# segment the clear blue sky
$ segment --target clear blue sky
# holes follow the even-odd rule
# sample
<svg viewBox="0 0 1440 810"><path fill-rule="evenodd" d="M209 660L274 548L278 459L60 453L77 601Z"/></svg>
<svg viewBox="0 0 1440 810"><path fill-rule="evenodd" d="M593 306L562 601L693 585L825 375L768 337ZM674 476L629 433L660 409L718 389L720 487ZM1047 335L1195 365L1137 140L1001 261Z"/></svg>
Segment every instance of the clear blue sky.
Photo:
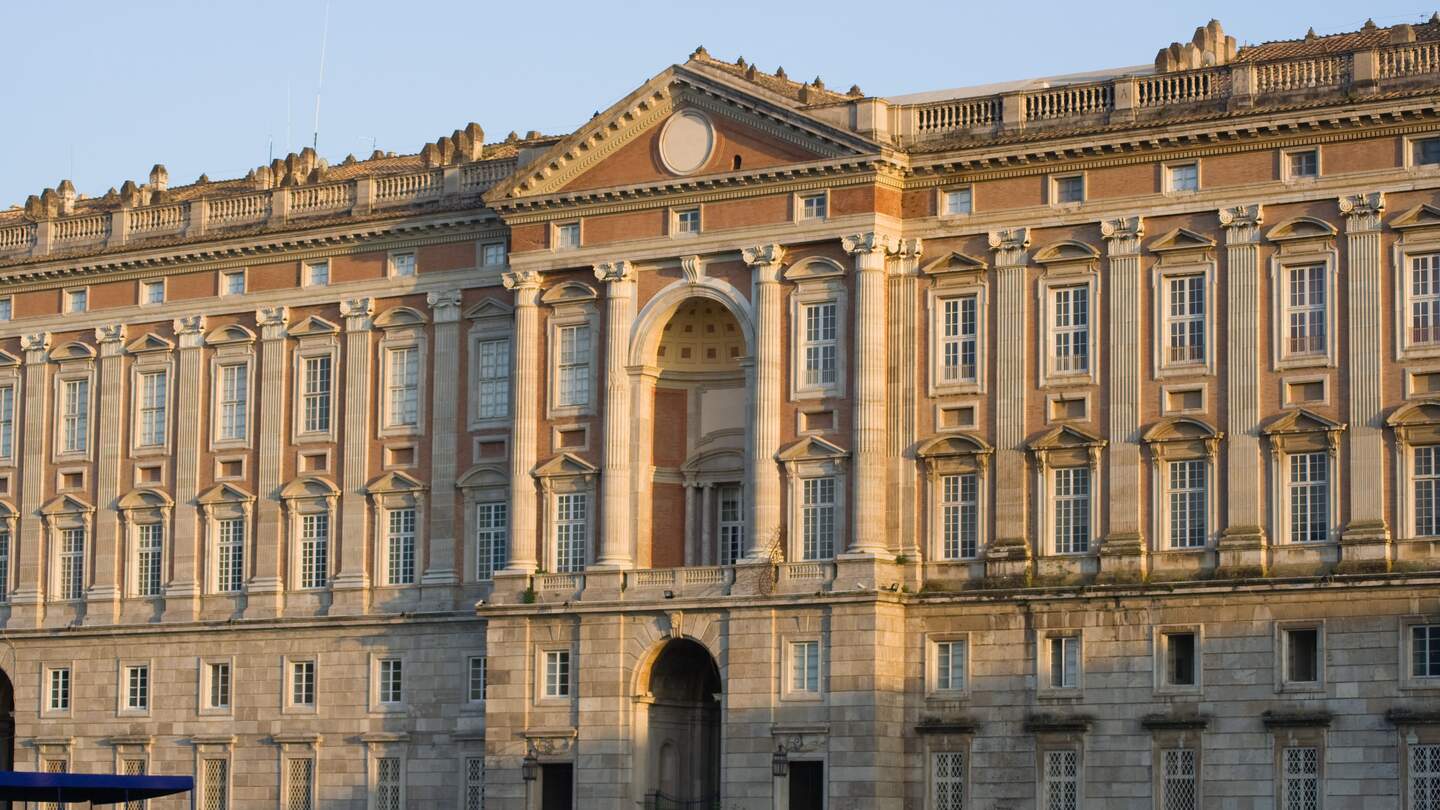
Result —
<svg viewBox="0 0 1440 810"><path fill-rule="evenodd" d="M1150 62L1159 49L1216 16L1241 43L1298 37L1311 25L1321 34L1357 29L1369 14L1381 25L1427 19L1432 10L1409 0L1291 2L1219 0L1158 5L1130 0L1103 2L853 0L569 3L330 0L318 151L334 164L351 152L363 158L373 147L407 153L474 120L493 142L512 130L566 133L671 63L681 62L698 43L720 58L742 56L769 71L781 64L797 80L820 76L834 89L857 83L870 95L889 95ZM82 194L96 196L130 178L142 183L154 162L167 164L173 184L188 183L203 172L215 179L238 176L267 160L272 139L277 157L311 143L326 0L37 0L0 2L0 208L70 177Z"/></svg>

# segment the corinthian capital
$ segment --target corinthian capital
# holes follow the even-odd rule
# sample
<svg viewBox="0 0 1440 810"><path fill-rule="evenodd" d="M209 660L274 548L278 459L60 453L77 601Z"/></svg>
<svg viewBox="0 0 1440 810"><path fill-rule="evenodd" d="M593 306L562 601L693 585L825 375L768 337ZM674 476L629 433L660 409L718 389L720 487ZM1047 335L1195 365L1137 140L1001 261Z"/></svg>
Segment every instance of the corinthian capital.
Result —
<svg viewBox="0 0 1440 810"><path fill-rule="evenodd" d="M604 262L593 265L593 272L596 279L609 284L625 283L635 280L635 271L632 263L625 260L615 260L617 261Z"/></svg>
<svg viewBox="0 0 1440 810"><path fill-rule="evenodd" d="M741 253L743 261L756 272L756 281L762 284L773 283L779 283L779 271L785 255L785 249L778 244L772 243L743 249Z"/></svg>

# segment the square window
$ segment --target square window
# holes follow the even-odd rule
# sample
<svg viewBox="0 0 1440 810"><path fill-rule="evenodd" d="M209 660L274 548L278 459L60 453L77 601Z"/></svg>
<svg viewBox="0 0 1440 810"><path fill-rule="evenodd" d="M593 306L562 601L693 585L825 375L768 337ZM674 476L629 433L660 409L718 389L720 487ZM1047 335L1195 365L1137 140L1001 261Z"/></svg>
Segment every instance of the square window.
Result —
<svg viewBox="0 0 1440 810"><path fill-rule="evenodd" d="M821 220L826 218L828 214L828 199L825 193L804 195L800 197L800 220Z"/></svg>
<svg viewBox="0 0 1440 810"><path fill-rule="evenodd" d="M578 249L581 245L581 236L580 225L577 221L555 225L554 232L555 249L560 250Z"/></svg>
<svg viewBox="0 0 1440 810"><path fill-rule="evenodd" d="M141 283L141 288L140 303L143 305L155 305L164 303L165 299L165 282L161 280L154 281L145 281Z"/></svg>
<svg viewBox="0 0 1440 810"><path fill-rule="evenodd" d="M1171 192L1193 192L1199 190L1199 172L1197 163L1182 163L1166 167L1167 181L1167 190Z"/></svg>
<svg viewBox="0 0 1440 810"><path fill-rule="evenodd" d="M1048 638L1049 654L1049 688L1054 689L1078 689L1080 673L1080 637L1075 635L1067 635Z"/></svg>
<svg viewBox="0 0 1440 810"><path fill-rule="evenodd" d="M330 269L328 261L308 262L304 267L304 287L318 287L327 286L330 281Z"/></svg>
<svg viewBox="0 0 1440 810"><path fill-rule="evenodd" d="M504 243L487 243L482 246L481 255L482 265L489 267L503 266L506 262L506 252Z"/></svg>
<svg viewBox="0 0 1440 810"><path fill-rule="evenodd" d="M1412 161L1414 165L1435 165L1440 164L1440 138L1425 138L1412 141Z"/></svg>
<svg viewBox="0 0 1440 810"><path fill-rule="evenodd" d="M88 290L83 289L65 291L65 311L68 313L82 313L86 311L88 306Z"/></svg>
<svg viewBox="0 0 1440 810"><path fill-rule="evenodd" d="M543 697L548 698L567 698L570 694L570 671L571 665L570 654L569 650L549 650L544 653L544 686Z"/></svg>
<svg viewBox="0 0 1440 810"><path fill-rule="evenodd" d="M973 191L971 187L947 190L944 194L944 213L951 215L967 215L973 213Z"/></svg>
<svg viewBox="0 0 1440 810"><path fill-rule="evenodd" d="M1318 627L1287 628L1283 632L1284 662L1284 680L1289 684L1313 685L1320 683L1320 631Z"/></svg>
<svg viewBox="0 0 1440 810"><path fill-rule="evenodd" d="M675 211L675 233L680 235L687 234L698 234L700 230L700 208L690 208Z"/></svg>
<svg viewBox="0 0 1440 810"><path fill-rule="evenodd" d="M1164 648L1165 663L1164 672L1164 685L1171 687L1192 687L1198 685L1199 666L1197 637L1193 631L1163 633L1161 637Z"/></svg>
<svg viewBox="0 0 1440 810"><path fill-rule="evenodd" d="M244 269L221 272L220 289L222 296L243 295L246 291L246 274Z"/></svg>
<svg viewBox="0 0 1440 810"><path fill-rule="evenodd" d="M1300 150L1287 153L1286 158L1287 175L1289 179L1312 179L1319 176L1319 154L1318 150L1311 149L1309 150Z"/></svg>
<svg viewBox="0 0 1440 810"><path fill-rule="evenodd" d="M1085 183L1083 175L1076 174L1054 178L1053 183L1053 199L1056 204L1074 204L1083 202L1085 198Z"/></svg>
<svg viewBox="0 0 1440 810"><path fill-rule="evenodd" d="M413 277L416 273L416 257L414 253L397 253L390 256L389 262L390 276L395 277Z"/></svg>
<svg viewBox="0 0 1440 810"><path fill-rule="evenodd" d="M820 691L820 642L814 640L790 642L789 691L797 694L818 695Z"/></svg>

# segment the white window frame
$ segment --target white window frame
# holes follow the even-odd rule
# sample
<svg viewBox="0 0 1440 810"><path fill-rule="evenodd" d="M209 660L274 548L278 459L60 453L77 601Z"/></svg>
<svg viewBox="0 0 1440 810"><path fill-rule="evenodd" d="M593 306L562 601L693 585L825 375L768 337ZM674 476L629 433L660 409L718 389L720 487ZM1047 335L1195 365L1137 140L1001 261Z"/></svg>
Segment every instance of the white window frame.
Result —
<svg viewBox="0 0 1440 810"><path fill-rule="evenodd" d="M817 222L825 222L832 217L829 189L825 190L795 193L792 198L793 214L794 223ZM824 209L818 215L806 213L807 200L820 200L819 207Z"/></svg>
<svg viewBox="0 0 1440 810"><path fill-rule="evenodd" d="M370 713L389 713L406 711L408 705L406 676L409 669L407 656L401 653L372 653L370 657ZM393 686L393 674L387 679L387 671L399 673L398 695L387 693L387 680Z"/></svg>
<svg viewBox="0 0 1440 810"><path fill-rule="evenodd" d="M971 184L958 185L942 187L937 189L936 203L938 215L942 218L967 218L973 215L975 211L975 186ZM969 192L968 211L956 211L952 209L950 195L960 192Z"/></svg>
<svg viewBox="0 0 1440 810"><path fill-rule="evenodd" d="M1043 473L1046 482L1045 494L1039 502L1043 504L1045 536L1045 543L1049 555L1059 557L1081 557L1096 554L1098 549L1098 477L1096 464L1064 465L1049 466ZM1075 479L1074 470L1085 470L1086 492L1084 498L1087 502L1083 513L1086 519L1086 547L1082 550L1071 549L1062 551L1057 544L1058 512L1062 497L1059 493L1059 478ZM1079 502L1080 498L1072 493L1064 496L1066 502ZM1068 485L1073 486L1073 480Z"/></svg>
<svg viewBox="0 0 1440 810"><path fill-rule="evenodd" d="M497 267L505 267L508 263L508 258L505 242L482 242L479 247L479 266L493 268ZM498 249L500 261L491 261L492 256L489 252L493 249Z"/></svg>
<svg viewBox="0 0 1440 810"><path fill-rule="evenodd" d="M8 322L14 319L14 296L0 296L0 322Z"/></svg>
<svg viewBox="0 0 1440 810"><path fill-rule="evenodd" d="M535 658L536 674L536 702L540 704L549 703L571 702L576 696L576 667L577 659L573 647L568 645L543 645L536 648ZM549 664L551 654L564 654L565 675L564 682L555 681L553 690L550 675Z"/></svg>
<svg viewBox="0 0 1440 810"><path fill-rule="evenodd" d="M16 433L15 429L19 412L19 404L20 386L18 376L11 368L0 368L0 462L13 463L16 459Z"/></svg>
<svg viewBox="0 0 1440 810"><path fill-rule="evenodd" d="M146 599L157 599L165 597L166 585L166 573L169 567L172 539L170 535L167 510L135 510L127 514L128 531L126 532L132 551L127 557L128 586L127 595L133 598ZM151 530L159 530L159 557L154 570L158 577L156 593L145 594L141 591L143 561L142 556L145 552L144 535ZM153 511L161 513L157 515L145 514Z"/></svg>
<svg viewBox="0 0 1440 810"><path fill-rule="evenodd" d="M285 656L283 660L283 685L284 689L283 702L283 713L293 713L312 714L316 712L320 704L319 673L319 662L316 656L303 656L297 657ZM296 667L304 664L309 664L311 678L310 691L312 700L309 704L296 702Z"/></svg>
<svg viewBox="0 0 1440 810"><path fill-rule="evenodd" d="M216 448L249 448L254 400L253 396L254 364L248 356L241 358L235 358L227 361L217 356L212 359L213 398L211 447ZM233 376L239 382L235 390L242 395L236 399L231 399L226 377L237 368L239 373ZM234 420L227 419L232 403L236 406L233 411L238 417ZM239 427L238 435L231 435L235 426Z"/></svg>
<svg viewBox="0 0 1440 810"><path fill-rule="evenodd" d="M67 288L63 291L63 314L81 314L89 311L89 286L80 286L79 287ZM80 296L78 300L79 306L76 306L77 302L76 296Z"/></svg>
<svg viewBox="0 0 1440 810"><path fill-rule="evenodd" d="M471 706L484 706L488 695L488 658L485 654L467 656L465 660L465 703ZM479 684L480 690L478 698L475 692L477 670L479 674Z"/></svg>
<svg viewBox="0 0 1440 810"><path fill-rule="evenodd" d="M47 662L40 665L39 714L41 718L55 718L70 717L75 703L76 668L74 661ZM64 705L59 708L52 704L55 674L65 672Z"/></svg>
<svg viewBox="0 0 1440 810"><path fill-rule="evenodd" d="M1156 527L1155 531L1156 543L1154 551L1158 553L1188 553L1203 552L1215 546L1218 541L1220 526L1216 488L1218 477L1216 462L1213 451L1203 455L1164 452L1153 456L1152 471L1152 490L1155 494L1154 510ZM1204 542L1198 546L1178 546L1174 544L1174 533L1172 507L1172 465L1178 463L1199 463L1203 465L1203 496Z"/></svg>
<svg viewBox="0 0 1440 810"><path fill-rule="evenodd" d="M303 261L301 268L301 287L311 289L328 287L333 284L332 275L333 267L330 258L322 258ZM323 267L323 279L319 276Z"/></svg>
<svg viewBox="0 0 1440 810"><path fill-rule="evenodd" d="M236 702L236 672L235 659L231 657L200 657L198 661L198 687L197 704L199 715L226 716L233 715ZM214 704L215 673L213 668L217 666L228 666L227 681L227 702L224 706Z"/></svg>
<svg viewBox="0 0 1440 810"><path fill-rule="evenodd" d="M420 559L420 510L417 505L382 509L377 519L377 528L382 534L383 555L376 558L384 570L381 585L391 587L408 587L418 585L420 577L419 565ZM398 550L399 566L396 566L397 542L401 545ZM407 512L409 517L408 532L404 524ZM408 536L408 555L405 543ZM406 560L408 556L408 573Z"/></svg>
<svg viewBox="0 0 1440 810"><path fill-rule="evenodd" d="M173 405L177 388L172 364L168 362L168 354L162 363L151 365L148 361L143 365L138 361L132 367L132 388L134 399L132 410L132 455L143 455L157 452L168 453L172 437L171 423L174 412ZM149 403L150 378L163 374L163 388L157 405ZM147 435L146 416L150 411L157 411L160 419L158 442L153 436Z"/></svg>
<svg viewBox="0 0 1440 810"><path fill-rule="evenodd" d="M703 206L698 204L687 206L671 208L669 217L670 229L670 236L677 238L693 238L699 236L703 231ZM686 214L694 213L694 230L681 230Z"/></svg>
<svg viewBox="0 0 1440 810"><path fill-rule="evenodd" d="M604 343L594 289L584 284L571 282L551 289L542 296L542 303L552 307L546 320L547 338L547 418L553 420L563 418L593 415L597 413L601 397L600 350ZM561 330L565 328L584 326L589 328L588 396L585 402L577 404L562 404L560 396ZM515 349L512 342L512 357Z"/></svg>
<svg viewBox="0 0 1440 810"><path fill-rule="evenodd" d="M1082 630L1057 629L1049 631L1038 631L1037 656L1037 694L1044 697L1078 697L1084 693L1086 652L1084 634ZM1052 642L1058 640L1074 640L1075 656L1075 683L1071 685L1057 685L1053 683L1053 657ZM1062 675L1064 663L1062 659Z"/></svg>
<svg viewBox="0 0 1440 810"><path fill-rule="evenodd" d="M1096 385L1100 380L1100 348L1098 341L1100 335L1098 319L1102 312L1099 277L1092 263L1076 263L1048 267L1046 276L1038 283L1038 326L1040 330L1037 360L1041 386ZM1056 329L1054 325L1055 295L1060 288L1086 288L1087 306L1087 321L1083 331L1087 341L1087 369L1059 371L1056 361ZM1074 327L1066 327L1073 332Z"/></svg>
<svg viewBox="0 0 1440 810"><path fill-rule="evenodd" d="M578 250L584 247L584 238L583 219L552 223L550 231L550 248L552 252L556 252ZM561 231L573 226L575 237L574 245L562 242Z"/></svg>
<svg viewBox="0 0 1440 810"><path fill-rule="evenodd" d="M549 534L549 557L553 562L552 568L555 573L582 573L594 560L597 533L593 518L596 512L593 492L587 489L556 492L549 500L551 530ZM569 543L573 545L577 528L584 535L580 540L583 546L578 567L573 560L561 558L561 534L566 531ZM577 513L575 499L583 499ZM562 505L567 508L562 519Z"/></svg>
<svg viewBox="0 0 1440 810"><path fill-rule="evenodd" d="M381 438L425 435L428 400L425 393L429 391L428 368L428 341L423 324L405 324L392 326L382 326L383 335L378 343L377 352L380 368L377 377L377 436ZM415 407L414 423L398 423L392 408L392 395L401 388L394 384L393 352L411 351L416 365L413 392Z"/></svg>
<svg viewBox="0 0 1440 810"><path fill-rule="evenodd" d="M1339 535L1338 516L1340 500L1335 453L1316 449L1276 453L1276 485L1280 492L1276 501L1275 520L1277 524L1276 544L1292 548L1304 548L1336 542ZM1326 529L1325 538L1321 540L1296 541L1292 537L1292 518L1294 486L1292 480L1297 456L1310 456L1323 455L1326 479L1324 483L1326 502L1325 507ZM1315 482L1301 482L1311 484Z"/></svg>
<svg viewBox="0 0 1440 810"><path fill-rule="evenodd" d="M118 671L117 702L117 716L149 716L154 703L155 694L155 667L150 659L123 659L119 662ZM144 686L140 696L144 706L132 705L130 691L132 673L143 671L143 676L136 681Z"/></svg>
<svg viewBox="0 0 1440 810"><path fill-rule="evenodd" d="M1200 192L1203 188L1202 161L1198 158L1164 162L1162 166L1163 193L1169 196L1175 196L1192 195ZM1186 167L1194 167L1194 188L1179 188L1176 184L1176 171Z"/></svg>
<svg viewBox="0 0 1440 810"><path fill-rule="evenodd" d="M1214 376L1215 370L1217 336L1215 331L1216 287L1215 261L1205 260L1197 263L1165 265L1157 263L1152 273L1152 296L1154 300L1155 336L1153 358L1157 378L1205 376ZM1172 280L1196 277L1202 277L1201 289L1204 299L1204 310L1200 318L1204 335L1200 361L1175 361L1170 354L1170 338L1171 324L1176 320L1170 313L1170 287Z"/></svg>
<svg viewBox="0 0 1440 810"><path fill-rule="evenodd" d="M1435 636L1434 646L1440 650L1440 617L1415 615L1401 618L1398 628L1399 644L1399 658L1401 672L1400 685L1404 691L1440 691L1440 670L1434 675L1417 675L1414 670L1415 640L1415 629L1420 628L1435 628L1433 632Z"/></svg>
<svg viewBox="0 0 1440 810"><path fill-rule="evenodd" d="M337 432L340 367L338 344L334 333L327 332L303 337L294 349L293 370L293 395L292 438L294 443L334 442ZM329 357L328 424L324 430L309 430L306 421L307 373L307 360Z"/></svg>
<svg viewBox="0 0 1440 810"><path fill-rule="evenodd" d="M461 476L457 485L463 490L465 537L465 565L464 582L488 582L508 565L510 521L510 501L508 487L508 471L497 465L479 465ZM488 534L500 531L498 541L503 559L496 566L492 549L489 559L491 576L481 577L480 565L482 557L480 551L480 536L482 531ZM479 518L481 508L497 508L504 511L504 528L488 524L482 524ZM488 537L491 543L498 538Z"/></svg>
<svg viewBox="0 0 1440 810"><path fill-rule="evenodd" d="M845 397L850 348L848 295L843 280L845 269L840 265L829 260L817 259L800 263L786 271L785 279L797 284L790 296L790 344L791 355L790 396L793 401ZM806 313L809 306L833 304L835 308L835 378L833 382L811 383L806 380Z"/></svg>
<svg viewBox="0 0 1440 810"><path fill-rule="evenodd" d="M1318 145L1281 150L1280 172L1283 181L1290 184L1303 183L1312 183L1318 180L1323 174L1322 148ZM1313 153L1315 157L1315 173L1311 175L1297 175L1293 173L1293 158L1304 153Z"/></svg>
<svg viewBox="0 0 1440 810"><path fill-rule="evenodd" d="M1428 227L1405 231L1392 248L1392 261L1396 271L1392 274L1394 278L1395 360L1400 361L1440 358L1440 319L1433 326L1438 338L1429 344L1414 341L1411 326L1412 309L1414 302L1412 276L1414 259L1433 255L1440 264L1440 231ZM1440 297L1440 288L1434 292Z"/></svg>
<svg viewBox="0 0 1440 810"><path fill-rule="evenodd" d="M942 471L933 476L934 523L932 559L938 562L971 562L982 559L987 548L987 493L985 468ZM960 554L953 556L947 553L949 525L946 515L947 509L954 507L963 510L968 501L964 498L963 477L973 477L975 481L974 504L975 553L964 554L963 537L959 548ZM958 501L949 501L949 485L947 481L958 477L961 497Z"/></svg>
<svg viewBox="0 0 1440 810"><path fill-rule="evenodd" d="M248 274L246 268L219 270L217 287L218 297L230 297L243 295L248 292ZM230 291L229 286L230 279L237 276L241 279L241 289L237 291Z"/></svg>
<svg viewBox="0 0 1440 810"><path fill-rule="evenodd" d="M1202 695L1204 687L1204 643L1203 624L1185 624L1183 625L1161 625L1154 628L1152 637L1154 684L1154 692L1159 695ZM1194 637L1194 684L1175 684L1169 682L1169 636L1188 633Z"/></svg>
<svg viewBox="0 0 1440 810"><path fill-rule="evenodd" d="M926 696L930 698L963 699L969 697L971 689L971 658L970 635L966 633L942 633L927 636L925 647L925 674ZM948 644L952 656L948 663L951 669L951 678L947 683L942 677L942 654ZM954 649L957 645L962 652L958 676L959 682L956 686L954 668Z"/></svg>
<svg viewBox="0 0 1440 810"><path fill-rule="evenodd" d="M1320 249L1305 247L1290 254L1278 256L1272 260L1271 297L1273 301L1272 326L1272 349L1273 369L1277 371L1296 368L1333 367L1337 366L1337 312L1338 308L1337 255L1333 248ZM1290 350L1289 322L1290 278L1291 270L1307 267L1321 267L1323 291L1326 297L1322 320L1325 329L1324 344L1318 352L1295 353Z"/></svg>
<svg viewBox="0 0 1440 810"><path fill-rule="evenodd" d="M138 305L142 307L160 306L167 302L167 290L166 279L162 277L158 279L142 279L138 286ZM158 286L160 294L158 302L150 300L150 293Z"/></svg>
<svg viewBox="0 0 1440 810"><path fill-rule="evenodd" d="M1049 176L1047 185L1048 193L1047 197L1050 207L1067 208L1077 207L1088 202L1088 178L1085 172L1066 172ZM1060 200L1060 182L1077 177L1081 185L1081 196L1080 200L1064 201Z"/></svg>
<svg viewBox="0 0 1440 810"><path fill-rule="evenodd" d="M418 259L418 253L414 250L397 250L388 252L386 265L387 277L392 278L414 278L419 274ZM410 272L406 273L400 273L399 268L405 258L409 259Z"/></svg>
<svg viewBox="0 0 1440 810"><path fill-rule="evenodd" d="M824 701L829 673L827 647L821 635L782 636L782 646L781 698L787 701ZM803 675L806 682L798 688L795 682L799 660L797 656L803 649L806 656ZM812 644L815 651L814 672L810 671L809 652ZM812 675L815 689L809 688Z"/></svg>
<svg viewBox="0 0 1440 810"><path fill-rule="evenodd" d="M84 600L93 574L88 559L94 542L93 523L93 509L85 511L68 511L53 515L47 515L46 520L50 545L50 588L47 592L52 601L77 602ZM66 545L67 532L77 531L81 532L82 546L75 559L79 560L79 593L68 597L64 583L64 560L72 555Z"/></svg>
<svg viewBox="0 0 1440 810"><path fill-rule="evenodd" d="M514 402L513 381L515 356L513 310L508 304L492 299L485 299L468 310L464 315L472 321L467 335L468 385L468 428L473 431L495 428L510 428ZM490 342L503 342L505 349L504 376L482 377L481 358L481 347ZM481 414L480 386L488 379L497 384L504 382L503 406L499 414Z"/></svg>
<svg viewBox="0 0 1440 810"><path fill-rule="evenodd" d="M64 460L89 460L93 451L96 426L96 398L95 376L92 364L87 362L75 364L65 363L55 377L55 419L54 450L53 459L58 462ZM81 448L73 449L68 446L67 431L67 384L84 381L86 390L83 430L77 429L77 435L84 444Z"/></svg>
<svg viewBox="0 0 1440 810"><path fill-rule="evenodd" d="M927 292L927 306L930 325L930 359L929 392L931 397L979 393L986 391L988 339L988 314L987 287L983 282L961 283L942 285L937 284ZM947 338L945 334L947 325L946 310L949 302L956 302L973 297L975 328L973 337L975 358L974 375L969 378L960 376L952 380L945 377L946 343L952 341L963 344L964 337Z"/></svg>

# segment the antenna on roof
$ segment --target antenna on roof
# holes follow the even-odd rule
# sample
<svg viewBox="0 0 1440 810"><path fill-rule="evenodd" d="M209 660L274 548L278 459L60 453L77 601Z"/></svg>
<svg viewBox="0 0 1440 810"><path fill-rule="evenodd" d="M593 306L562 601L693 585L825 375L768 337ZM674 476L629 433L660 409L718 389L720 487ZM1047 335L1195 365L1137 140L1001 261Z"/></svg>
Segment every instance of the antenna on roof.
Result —
<svg viewBox="0 0 1440 810"><path fill-rule="evenodd" d="M322 29L322 44L320 53L319 76L317 83L315 99L314 124L312 139L312 148L318 152L318 133L320 118L321 91L323 84L326 48L328 37L328 23L331 3L327 0L324 15L324 23Z"/></svg>

